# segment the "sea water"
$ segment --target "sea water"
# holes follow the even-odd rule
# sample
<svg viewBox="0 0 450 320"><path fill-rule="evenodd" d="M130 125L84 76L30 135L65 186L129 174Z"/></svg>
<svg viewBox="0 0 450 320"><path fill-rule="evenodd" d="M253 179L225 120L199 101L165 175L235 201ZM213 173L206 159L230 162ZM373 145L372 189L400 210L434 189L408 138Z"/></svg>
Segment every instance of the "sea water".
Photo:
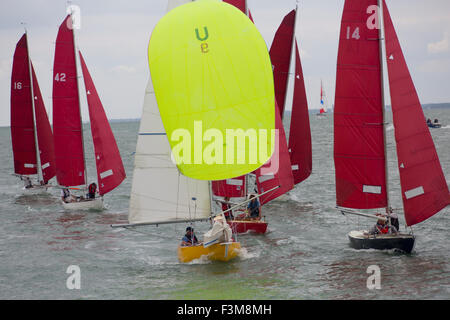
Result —
<svg viewBox="0 0 450 320"><path fill-rule="evenodd" d="M55 189L45 196L23 196L21 182L13 175L13 163L9 128L0 128L0 285L0 299L450 299L450 293L450 208L446 208L425 222L413 227L417 240L413 253L408 255L393 251L357 250L350 248L347 233L352 230L369 228L375 221L360 217L344 216L336 210L333 153L333 114L321 119L310 113L312 135L313 171L310 177L291 191L286 201L273 201L262 208L262 213L269 222L268 232L263 235L246 234L237 237L243 247L240 258L227 263L199 260L185 264L177 262L177 247L187 225L181 224L143 227L135 229L111 229L110 224L126 222L132 179L134 157L139 121L112 122L112 126L128 177L120 186L104 197L106 209L102 212L85 211L65 213L59 203L59 190ZM446 178L450 182L450 110L425 110L425 116L433 119L438 118L443 125L442 129L430 129ZM394 138L394 128L389 126L387 132L390 178L390 194L394 208L402 207ZM96 180L95 165L89 127L85 124L85 143L89 182ZM371 265L380 269L380 289L368 289ZM79 289L71 287L73 265L78 267ZM193 225L199 236L210 228L206 222ZM404 231L404 218L400 214L401 226Z"/></svg>

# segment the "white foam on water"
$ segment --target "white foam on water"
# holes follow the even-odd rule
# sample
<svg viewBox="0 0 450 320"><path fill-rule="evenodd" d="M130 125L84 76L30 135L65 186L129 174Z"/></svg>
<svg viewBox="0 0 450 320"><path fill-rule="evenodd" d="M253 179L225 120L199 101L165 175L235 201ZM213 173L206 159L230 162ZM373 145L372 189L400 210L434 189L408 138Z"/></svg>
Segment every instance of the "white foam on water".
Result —
<svg viewBox="0 0 450 320"><path fill-rule="evenodd" d="M242 260L246 260L256 258L260 257L261 251L254 251L250 252L245 248L240 248L242 249L237 249L239 258Z"/></svg>

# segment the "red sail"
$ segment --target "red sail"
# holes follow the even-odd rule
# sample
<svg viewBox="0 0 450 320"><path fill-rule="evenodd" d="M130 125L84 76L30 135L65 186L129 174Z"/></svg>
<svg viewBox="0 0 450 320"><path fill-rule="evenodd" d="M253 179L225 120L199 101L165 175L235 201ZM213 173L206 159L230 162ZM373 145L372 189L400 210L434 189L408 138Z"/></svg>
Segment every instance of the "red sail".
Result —
<svg viewBox="0 0 450 320"><path fill-rule="evenodd" d="M285 16L276 33L269 52L273 68L274 82L276 102L277 102L280 112L281 117L283 117L289 70L294 32L296 10L293 10Z"/></svg>
<svg viewBox="0 0 450 320"><path fill-rule="evenodd" d="M295 184L297 184L308 178L312 170L312 160L311 137L308 108L303 75L297 41L295 41L296 51L296 57L294 91L291 119L289 142L290 161Z"/></svg>
<svg viewBox="0 0 450 320"><path fill-rule="evenodd" d="M247 7L247 1L245 0L223 0L223 2L225 2L234 6L240 10L245 14L247 14L246 11L248 12L248 16L251 21L254 22L251 14L249 9Z"/></svg>
<svg viewBox="0 0 450 320"><path fill-rule="evenodd" d="M37 170L36 149L34 135L33 112L32 107L29 62L26 34L24 34L16 45L13 61L11 81L11 133L14 162L14 169L16 174L25 175L36 174Z"/></svg>
<svg viewBox="0 0 450 320"><path fill-rule="evenodd" d="M38 83L33 66L31 65L32 70L34 99L36 120L36 128L38 140L40 159L44 183L47 182L56 175L56 171L54 149L54 144L52 130L48 118Z"/></svg>
<svg viewBox="0 0 450 320"><path fill-rule="evenodd" d="M406 222L410 226L418 223L427 219L445 207L450 204L449 191L434 144L426 122L420 102L397 37L386 3L383 1L383 12L385 28L386 52L394 126L403 203Z"/></svg>
<svg viewBox="0 0 450 320"><path fill-rule="evenodd" d="M215 196L226 197L246 197L246 180L244 175L239 177L229 179L216 181L212 181L212 191Z"/></svg>
<svg viewBox="0 0 450 320"><path fill-rule="evenodd" d="M284 194L293 188L294 182L287 146L285 134L280 114L276 102L275 104L276 111L275 114L275 127L279 134L275 136L275 147L274 152L270 160L255 172L258 192L260 194L277 186L281 187L260 197L260 203L262 205Z"/></svg>
<svg viewBox="0 0 450 320"><path fill-rule="evenodd" d="M346 0L341 23L340 38L337 66L334 118L334 155L336 182L336 191L337 205L343 207L365 209L387 207L385 167L385 156L383 136L383 120L379 41L378 29L368 29L367 21L370 16L367 12L368 6L377 6L377 0Z"/></svg>
<svg viewBox="0 0 450 320"><path fill-rule="evenodd" d="M223 2L225 2L234 6L240 10L245 14L246 14L246 0L223 0Z"/></svg>
<svg viewBox="0 0 450 320"><path fill-rule="evenodd" d="M91 129L95 153L99 190L99 194L102 195L109 192L118 186L124 180L126 176L121 157L112 131L101 102L91 77L88 70L81 52L79 52L86 92L89 110Z"/></svg>
<svg viewBox="0 0 450 320"><path fill-rule="evenodd" d="M75 186L85 184L85 172L82 127L80 110L77 78L76 61L74 46L73 30L70 28L72 24L70 16L67 16L59 29L56 41L53 74L53 128L56 166L57 170L57 179L59 184L65 186Z"/></svg>

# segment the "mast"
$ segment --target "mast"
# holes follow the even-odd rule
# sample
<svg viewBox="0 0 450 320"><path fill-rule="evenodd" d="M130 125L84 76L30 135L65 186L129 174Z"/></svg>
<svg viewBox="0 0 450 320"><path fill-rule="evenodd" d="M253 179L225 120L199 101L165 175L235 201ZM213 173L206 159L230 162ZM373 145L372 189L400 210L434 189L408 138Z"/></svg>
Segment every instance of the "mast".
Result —
<svg viewBox="0 0 450 320"><path fill-rule="evenodd" d="M85 188L87 191L88 187L88 180L86 162L85 151L84 142L83 125L82 120L81 105L81 101L79 83L78 71L77 56L76 47L77 49L76 40L74 26L74 21L73 23L72 15L73 11L71 9L70 16L70 17L72 25L72 31L74 47L75 67L75 73L77 86L78 98L79 103L78 104L79 112L80 116L81 138L82 148L83 154L84 170Z"/></svg>
<svg viewBox="0 0 450 320"><path fill-rule="evenodd" d="M43 181L43 177L41 164L39 148L37 132L36 117L34 96L33 79L31 64L30 56L29 54L28 37L26 28L25 27L26 41L27 52L28 60L28 66L30 79L31 97L32 104L33 124L34 137L35 143L35 147L37 166L38 181L40 182Z"/></svg>
<svg viewBox="0 0 450 320"><path fill-rule="evenodd" d="M389 195L389 176L388 159L386 137L386 123L385 106L384 85L383 62L383 52L382 47L383 49L382 16L382 1L378 0L378 14L379 50L380 65L381 85L381 96L382 114L383 124L382 122L383 130L383 142L384 146L385 168L386 192L386 200L387 198L386 207L386 213L389 213L390 206ZM389 222L390 224L390 217Z"/></svg>
<svg viewBox="0 0 450 320"><path fill-rule="evenodd" d="M288 92L289 85L290 81L290 77L289 76L291 73L291 69L293 57L293 53L295 52L295 46L296 38L295 33L297 21L298 11L298 0L296 2L295 14L293 30L292 40L289 63L288 73L284 101L283 109L283 113L281 116L283 120L284 111L286 108ZM295 69L294 71L294 78L295 76Z"/></svg>

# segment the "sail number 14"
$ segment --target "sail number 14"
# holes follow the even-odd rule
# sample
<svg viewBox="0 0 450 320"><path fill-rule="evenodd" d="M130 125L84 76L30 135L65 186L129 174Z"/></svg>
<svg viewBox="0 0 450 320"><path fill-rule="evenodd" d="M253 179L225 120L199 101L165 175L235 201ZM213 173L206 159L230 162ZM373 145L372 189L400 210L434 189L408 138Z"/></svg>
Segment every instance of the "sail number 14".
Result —
<svg viewBox="0 0 450 320"><path fill-rule="evenodd" d="M358 40L360 39L359 27L356 27L352 34L351 33L351 38ZM347 28L346 39L350 39L351 28L349 25Z"/></svg>

